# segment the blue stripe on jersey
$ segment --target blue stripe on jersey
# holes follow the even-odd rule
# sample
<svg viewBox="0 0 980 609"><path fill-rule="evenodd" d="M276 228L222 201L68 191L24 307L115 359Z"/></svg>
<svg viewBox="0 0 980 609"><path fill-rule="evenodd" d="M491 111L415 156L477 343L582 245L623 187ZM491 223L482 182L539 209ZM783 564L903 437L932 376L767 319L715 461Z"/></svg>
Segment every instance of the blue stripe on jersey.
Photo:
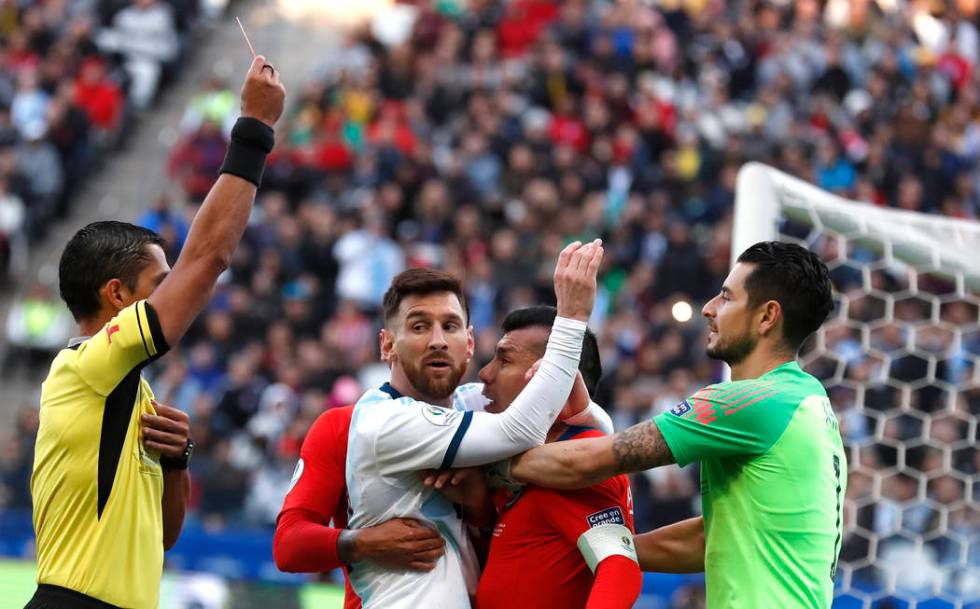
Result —
<svg viewBox="0 0 980 609"><path fill-rule="evenodd" d="M379 389L383 392L389 395L393 400L397 400L403 396L399 391L392 387L389 382L385 382Z"/></svg>
<svg viewBox="0 0 980 609"><path fill-rule="evenodd" d="M450 468L452 465L461 443L471 422L473 415L473 411L466 411L463 415L460 424L455 433L447 450L443 461L440 467L443 470Z"/></svg>
<svg viewBox="0 0 980 609"><path fill-rule="evenodd" d="M563 441L568 440L573 438L579 434L588 431L592 431L595 429L591 427L579 426L570 426L556 441Z"/></svg>

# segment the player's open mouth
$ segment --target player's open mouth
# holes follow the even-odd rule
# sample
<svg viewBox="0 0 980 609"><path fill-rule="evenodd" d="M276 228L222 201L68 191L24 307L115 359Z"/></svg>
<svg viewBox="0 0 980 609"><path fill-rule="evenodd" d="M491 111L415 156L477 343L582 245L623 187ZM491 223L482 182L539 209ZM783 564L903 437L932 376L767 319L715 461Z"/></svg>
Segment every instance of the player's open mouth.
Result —
<svg viewBox="0 0 980 609"><path fill-rule="evenodd" d="M441 361L436 361L432 362L426 363L426 367L430 368L439 369L448 369L450 366L449 362Z"/></svg>

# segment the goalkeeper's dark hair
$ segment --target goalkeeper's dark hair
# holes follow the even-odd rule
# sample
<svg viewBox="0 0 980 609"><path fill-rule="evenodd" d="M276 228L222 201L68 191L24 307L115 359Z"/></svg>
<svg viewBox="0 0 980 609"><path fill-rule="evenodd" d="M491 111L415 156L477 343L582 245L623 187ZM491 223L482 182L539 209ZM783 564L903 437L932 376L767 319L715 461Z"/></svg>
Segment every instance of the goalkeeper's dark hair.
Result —
<svg viewBox="0 0 980 609"><path fill-rule="evenodd" d="M557 309L551 306L543 305L537 305L514 310L507 314L502 323L502 331L505 333L529 327L542 327L550 332L557 314ZM590 395L594 395L597 386L602 376L602 370L599 350L596 336L591 330L587 329L583 342L579 365L580 372Z"/></svg>
<svg viewBox="0 0 980 609"><path fill-rule="evenodd" d="M755 308L770 300L778 302L782 308L784 340L796 352L805 339L818 329L833 309L832 286L828 268L817 255L798 245L772 241L753 244L739 256L738 262L754 264L754 268L744 282L750 307Z"/></svg>
<svg viewBox="0 0 980 609"><path fill-rule="evenodd" d="M162 237L153 231L129 223L116 221L100 221L91 223L77 231L67 244L61 256L59 266L59 284L60 294L76 321L94 317L100 310L99 290L110 280L118 279L131 290L135 290L140 274L152 259L146 246L153 244L163 247L165 243Z"/></svg>

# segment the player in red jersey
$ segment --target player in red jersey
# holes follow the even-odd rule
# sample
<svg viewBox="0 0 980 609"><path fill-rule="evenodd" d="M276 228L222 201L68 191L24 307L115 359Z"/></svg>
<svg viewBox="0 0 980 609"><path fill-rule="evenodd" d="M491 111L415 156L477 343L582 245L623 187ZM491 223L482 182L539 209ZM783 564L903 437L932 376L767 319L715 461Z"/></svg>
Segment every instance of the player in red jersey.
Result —
<svg viewBox="0 0 980 609"><path fill-rule="evenodd" d="M273 549L275 562L280 570L292 572L321 573L343 567L346 587L345 609L361 609L360 600L351 588L345 567L348 563L366 558L395 569L409 569L430 570L443 552L444 541L438 532L410 519L394 519L379 525L350 532L353 541L345 545L338 544L341 533L346 530L348 503L345 481L345 471L349 431L353 409L351 405L330 410L319 416L308 433L301 449L300 461L293 478L293 486L287 496L278 518Z"/></svg>
<svg viewBox="0 0 980 609"><path fill-rule="evenodd" d="M487 561L480 581L476 601L476 609L511 609L548 607L600 609L631 608L640 593L642 579L633 544L632 498L627 476L619 475L582 490L562 491L532 486L496 492L493 497L498 513ZM491 412L503 411L527 384L533 363L542 357L556 312L552 307L532 307L511 313L503 322L504 335L498 343L495 357L480 373L485 395L493 401L485 409ZM468 507L484 501L487 493L478 469L427 476L426 483L441 488L449 499ZM602 372L594 337L584 340L580 369L591 393ZM548 433L547 442L601 436L602 432L557 422Z"/></svg>
<svg viewBox="0 0 980 609"><path fill-rule="evenodd" d="M360 609L360 601L352 589L346 571L346 565L357 560L368 559L393 569L431 570L443 553L443 538L437 532L412 519L395 519L376 526L357 530L346 530L348 503L345 480L346 460L353 405L328 410L316 420L304 441L293 482L279 515L273 543L273 554L277 567L284 572L323 573L344 567L346 588L345 609ZM580 380L575 403L566 407L566 412L580 413L566 420L570 422L594 420L595 405L590 405L585 387ZM580 366L581 373L588 375L588 370ZM606 416L605 424L612 427ZM544 330L547 336L550 324Z"/></svg>

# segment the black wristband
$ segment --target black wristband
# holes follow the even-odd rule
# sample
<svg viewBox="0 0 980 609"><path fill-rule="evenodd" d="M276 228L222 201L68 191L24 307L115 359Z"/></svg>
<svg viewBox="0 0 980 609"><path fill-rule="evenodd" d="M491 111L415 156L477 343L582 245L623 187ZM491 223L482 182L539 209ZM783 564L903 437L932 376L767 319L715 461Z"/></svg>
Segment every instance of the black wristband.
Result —
<svg viewBox="0 0 980 609"><path fill-rule="evenodd" d="M195 445L191 439L188 440L183 453L180 457L169 457L162 455L160 457L160 464L162 469L167 470L187 470Z"/></svg>
<svg viewBox="0 0 980 609"><path fill-rule="evenodd" d="M274 132L272 128L258 119L247 117L240 117L232 129L230 141L223 164L219 170L219 174L228 173L240 177L253 183L258 187L261 183L266 157L274 145Z"/></svg>

